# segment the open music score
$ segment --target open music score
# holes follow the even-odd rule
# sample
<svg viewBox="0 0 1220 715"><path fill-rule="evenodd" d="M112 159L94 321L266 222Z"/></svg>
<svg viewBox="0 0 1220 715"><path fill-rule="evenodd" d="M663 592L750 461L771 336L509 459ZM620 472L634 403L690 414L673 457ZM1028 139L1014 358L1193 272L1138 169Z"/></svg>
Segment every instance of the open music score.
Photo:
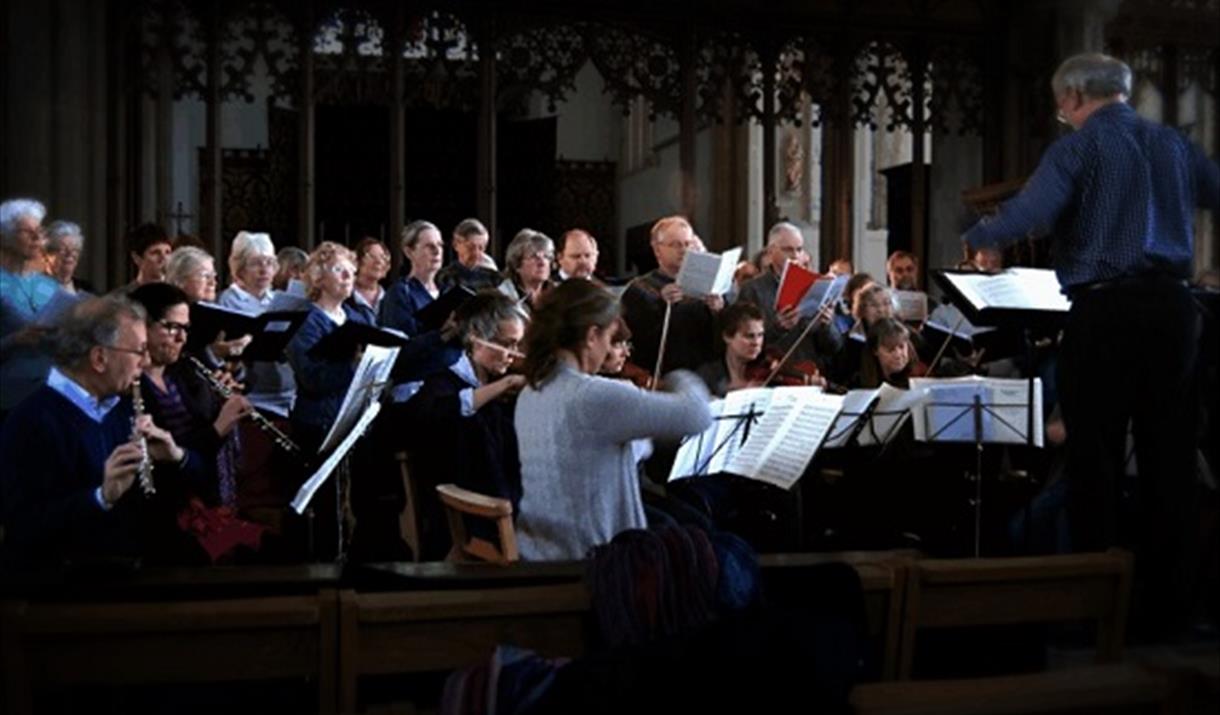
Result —
<svg viewBox="0 0 1220 715"><path fill-rule="evenodd" d="M914 422L914 438L919 441L970 442L1013 444L1031 444L1036 447L1043 447L1044 439L1041 379L1033 379L1033 394L1030 396L1030 381L1022 378L987 378L976 375L957 378L912 378L911 392L921 392L922 412ZM976 396L978 400L978 419L973 415ZM1032 411L1032 443L1029 438L1031 407Z"/></svg>
<svg viewBox="0 0 1220 715"><path fill-rule="evenodd" d="M686 253L676 281L685 294L692 296L723 295L731 290L733 277L742 252L742 248L738 247L726 251L722 254L695 252Z"/></svg>
<svg viewBox="0 0 1220 715"><path fill-rule="evenodd" d="M998 274L939 272L944 280L967 301L974 311L998 310L1043 311L1065 314L1070 308L1070 303L1061 291L1061 287L1053 271L1045 269L1021 268L1011 268Z"/></svg>

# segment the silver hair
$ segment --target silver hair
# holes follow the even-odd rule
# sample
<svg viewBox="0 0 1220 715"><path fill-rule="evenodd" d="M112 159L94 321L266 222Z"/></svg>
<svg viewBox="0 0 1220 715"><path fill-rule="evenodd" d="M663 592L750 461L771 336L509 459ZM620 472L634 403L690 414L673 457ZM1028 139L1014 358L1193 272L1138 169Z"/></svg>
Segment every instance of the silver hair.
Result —
<svg viewBox="0 0 1220 715"><path fill-rule="evenodd" d="M471 347L471 337L490 341L497 335L501 323L511 320L525 322L527 318L516 301L494 289L484 289L457 310L454 316L460 327L460 334L467 349Z"/></svg>
<svg viewBox="0 0 1220 715"><path fill-rule="evenodd" d="M400 245L400 250L405 251L414 249L422 232L429 229L433 230L440 234L439 228L431 222L424 220L416 220L405 226L402 232L402 237Z"/></svg>
<svg viewBox="0 0 1220 715"><path fill-rule="evenodd" d="M1128 65L1114 57L1099 53L1085 53L1072 56L1061 63L1052 78L1052 90L1057 97L1069 90L1077 91L1087 98L1098 99L1106 99L1117 97L1124 99L1130 96L1132 88L1132 73Z"/></svg>
<svg viewBox="0 0 1220 715"><path fill-rule="evenodd" d="M76 223L64 220L58 220L51 223L47 228L47 242L44 250L50 254L56 254L60 252L69 238L75 237L78 243L83 246L84 238L81 227Z"/></svg>
<svg viewBox="0 0 1220 715"><path fill-rule="evenodd" d="M239 276L241 271L248 259L259 256L265 256L276 257L274 245L269 235L265 233L251 233L241 230L234 238L230 250L228 262L230 273L233 278Z"/></svg>
<svg viewBox="0 0 1220 715"><path fill-rule="evenodd" d="M540 251L550 253L553 257L555 250L554 242L543 233L529 228L524 228L517 233L506 249L505 260L505 268L510 277L515 278L521 264L527 256Z"/></svg>
<svg viewBox="0 0 1220 715"><path fill-rule="evenodd" d="M791 222L785 221L780 221L772 226L769 230L767 236L767 247L771 246L779 235L786 231L790 231L801 237L803 242L803 235L800 228Z"/></svg>
<svg viewBox="0 0 1220 715"><path fill-rule="evenodd" d="M85 299L72 306L58 324L55 331L55 364L63 368L75 368L81 366L88 357L91 349L96 346L114 346L124 320L143 323L148 315L142 306L121 295L110 294L102 297Z"/></svg>
<svg viewBox="0 0 1220 715"><path fill-rule="evenodd" d="M304 266L308 260L309 254L301 248L294 246L289 246L280 250L276 257L281 266Z"/></svg>
<svg viewBox="0 0 1220 715"><path fill-rule="evenodd" d="M206 251L200 248L192 246L184 246L174 250L169 257L166 264L166 282L181 288L200 267L206 261L213 261L212 256Z"/></svg>
<svg viewBox="0 0 1220 715"><path fill-rule="evenodd" d="M36 199L24 198L8 199L0 204L0 245L11 246L10 240L15 238L19 219L26 217L32 218L40 224L46 216L46 207Z"/></svg>

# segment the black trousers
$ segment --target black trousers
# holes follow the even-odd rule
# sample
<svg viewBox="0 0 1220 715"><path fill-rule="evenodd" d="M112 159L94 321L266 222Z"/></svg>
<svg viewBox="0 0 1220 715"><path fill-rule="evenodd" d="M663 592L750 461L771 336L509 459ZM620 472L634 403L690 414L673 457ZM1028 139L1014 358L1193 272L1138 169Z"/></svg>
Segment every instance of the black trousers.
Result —
<svg viewBox="0 0 1220 715"><path fill-rule="evenodd" d="M1094 551L1128 542L1135 547L1137 580L1148 589L1145 606L1167 615L1188 618L1193 571L1195 461L1197 400L1194 389L1198 343L1198 313L1187 286L1164 277L1121 281L1076 293L1064 332L1059 379L1059 387L1067 436L1067 507L1073 551ZM1132 427L1139 478L1137 511L1142 515L1132 531L1120 535L1121 492L1125 469L1127 425Z"/></svg>

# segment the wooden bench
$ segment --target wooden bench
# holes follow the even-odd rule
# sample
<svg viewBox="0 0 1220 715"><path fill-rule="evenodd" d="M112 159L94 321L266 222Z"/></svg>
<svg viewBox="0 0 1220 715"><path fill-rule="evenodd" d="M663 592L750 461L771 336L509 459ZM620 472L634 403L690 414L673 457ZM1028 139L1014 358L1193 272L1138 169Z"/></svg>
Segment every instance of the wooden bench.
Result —
<svg viewBox="0 0 1220 715"><path fill-rule="evenodd" d="M338 612L337 569L282 569L148 570L113 586L72 592L69 601L6 596L0 607L0 636L4 665L4 692L7 712L30 712L36 688L63 685L143 685L160 683L225 682L298 678L316 680L319 711L332 712L336 699ZM266 589L304 592L259 596L242 594Z"/></svg>
<svg viewBox="0 0 1220 715"><path fill-rule="evenodd" d="M857 715L989 715L1095 713L1169 713L1173 702L1169 680L1164 676L1127 663L1089 666L1031 674L955 680L901 681L860 684L852 691L851 702Z"/></svg>
<svg viewBox="0 0 1220 715"><path fill-rule="evenodd" d="M898 678L910 679L919 629L923 628L1086 621L1097 624L1097 662L1116 662L1121 655L1131 583L1132 556L1125 551L1113 550L1104 553L1035 557L980 559L920 560L911 562L903 615Z"/></svg>

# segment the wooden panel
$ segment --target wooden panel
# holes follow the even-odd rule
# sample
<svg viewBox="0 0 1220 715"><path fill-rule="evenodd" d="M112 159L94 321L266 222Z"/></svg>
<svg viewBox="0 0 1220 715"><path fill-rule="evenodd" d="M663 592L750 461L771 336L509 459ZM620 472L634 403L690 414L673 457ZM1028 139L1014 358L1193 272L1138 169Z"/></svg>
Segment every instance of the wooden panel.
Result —
<svg viewBox="0 0 1220 715"><path fill-rule="evenodd" d="M462 618L476 618L489 615L506 616L547 613L583 612L588 610L590 600L584 584L563 584L555 586L521 587L480 590L430 591L356 595L360 623L416 621Z"/></svg>
<svg viewBox="0 0 1220 715"><path fill-rule="evenodd" d="M924 627L1064 621L1109 615L1114 609L1114 581L1105 579L1087 580L1039 581L1030 583L1012 582L981 584L958 584L937 586L934 591L923 590L917 625Z"/></svg>

